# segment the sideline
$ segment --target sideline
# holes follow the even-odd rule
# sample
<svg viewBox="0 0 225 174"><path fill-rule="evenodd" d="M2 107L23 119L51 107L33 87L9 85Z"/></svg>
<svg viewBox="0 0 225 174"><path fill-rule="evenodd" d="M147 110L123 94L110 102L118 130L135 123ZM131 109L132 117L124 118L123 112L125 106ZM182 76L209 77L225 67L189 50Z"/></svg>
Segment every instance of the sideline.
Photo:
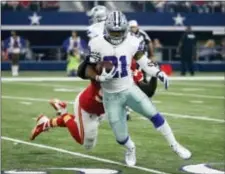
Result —
<svg viewBox="0 0 225 174"><path fill-rule="evenodd" d="M128 166L124 164L119 162L106 159L89 155L84 154L70 151L63 149L50 146L49 146L42 144L32 143L16 139L3 136L2 135L1 139L4 140L10 141L18 143L27 145L41 148L46 149L47 149L59 152L72 155L74 156L78 156L84 158L93 160L116 165L128 167ZM133 168L139 170L148 172L156 174L170 174L160 171L143 167L137 166L133 166L128 168Z"/></svg>

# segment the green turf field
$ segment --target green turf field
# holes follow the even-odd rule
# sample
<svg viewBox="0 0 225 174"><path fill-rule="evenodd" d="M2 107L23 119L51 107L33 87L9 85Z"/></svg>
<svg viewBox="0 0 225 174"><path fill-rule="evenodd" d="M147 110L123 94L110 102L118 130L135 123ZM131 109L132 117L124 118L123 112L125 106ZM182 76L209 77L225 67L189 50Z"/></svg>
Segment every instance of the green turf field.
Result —
<svg viewBox="0 0 225 174"><path fill-rule="evenodd" d="M69 101L73 101L75 97L89 82L64 82L56 81L54 82L2 82L2 124L1 133L3 137L2 143L2 170L24 169L33 170L44 170L51 167L86 168L98 168L119 170L126 174L134 174L163 173L172 174L181 173L180 168L185 165L205 163L210 164L214 168L224 171L225 152L224 101L224 81L172 81L169 91L165 91L160 84L157 94L153 99L159 111L163 113L172 127L177 138L180 142L192 151L193 155L191 159L186 161L182 160L172 152L160 134L156 131L148 120L143 120L141 116L133 112L132 115L132 120L128 122L130 134L135 142L137 149L137 168L130 168L123 166L124 156L124 149L116 143L111 130L106 120L100 127L99 132L98 143L95 149L91 151L86 151L72 139L66 129L62 128L56 128L44 133L33 142L29 141L30 132L35 124L35 119L41 112L50 117L54 117L54 111L48 104L48 100L55 97ZM63 73L45 73L33 72L31 73L23 72L23 76L63 76ZM71 174L75 171L49 170L52 173L61 174ZM10 72L4 72L2 76L9 76ZM46 145L44 148L38 147L36 144ZM72 105L69 105L69 112L73 111ZM62 149L50 149L48 149L53 147ZM24 142L15 142L20 139ZM23 144L27 142L35 144ZM85 159L84 154L89 155ZM90 159L90 157L98 157L94 159Z"/></svg>

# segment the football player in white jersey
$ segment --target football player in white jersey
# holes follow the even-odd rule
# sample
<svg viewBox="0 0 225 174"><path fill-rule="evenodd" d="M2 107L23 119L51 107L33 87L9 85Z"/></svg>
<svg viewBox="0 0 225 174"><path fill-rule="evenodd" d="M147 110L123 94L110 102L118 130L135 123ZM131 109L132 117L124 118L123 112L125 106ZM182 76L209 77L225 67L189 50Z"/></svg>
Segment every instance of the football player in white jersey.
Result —
<svg viewBox="0 0 225 174"><path fill-rule="evenodd" d="M107 11L108 11L106 7L104 6L99 5L94 7L93 7L89 13L88 15L90 16L93 23L93 24L89 26L87 30L87 34L89 38L90 39L91 39L99 35L102 35L104 32L104 28L105 22L107 15Z"/></svg>
<svg viewBox="0 0 225 174"><path fill-rule="evenodd" d="M133 36L127 35L128 27L127 20L124 14L118 11L112 11L107 17L105 24L105 35L98 36L89 41L89 46L90 50L89 61L85 71L86 77L101 82L101 86L103 91L103 104L108 117L109 122L118 143L126 147L125 160L127 165L132 166L136 165L136 154L135 145L130 136L129 136L126 119L126 105L150 120L154 126L166 139L174 152L175 152L183 159L189 159L191 156L191 152L178 143L169 125L166 120L157 110L149 98L134 84L130 67L131 62L133 57L147 74L158 78L162 82L164 83L166 90L168 87L168 79L165 73L161 72L158 68L149 64L149 60L145 55L143 51L143 44L139 42L137 38ZM101 61L112 61L115 71L106 72L104 68L100 75L97 74L94 68L96 64Z"/></svg>

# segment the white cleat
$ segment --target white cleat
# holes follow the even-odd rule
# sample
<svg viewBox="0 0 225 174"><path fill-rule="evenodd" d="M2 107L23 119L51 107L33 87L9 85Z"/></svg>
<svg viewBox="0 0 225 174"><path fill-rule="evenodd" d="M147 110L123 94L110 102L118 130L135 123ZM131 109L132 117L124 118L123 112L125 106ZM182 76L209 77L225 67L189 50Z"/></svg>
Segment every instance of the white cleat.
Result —
<svg viewBox="0 0 225 174"><path fill-rule="evenodd" d="M51 99L49 102L52 107L57 111L57 115L62 115L66 113L67 113L67 103L58 99Z"/></svg>
<svg viewBox="0 0 225 174"><path fill-rule="evenodd" d="M128 166L135 166L136 162L136 148L134 147L130 149L127 149L126 153L125 154L125 161Z"/></svg>
<svg viewBox="0 0 225 174"><path fill-rule="evenodd" d="M48 130L50 126L48 125L49 121L48 117L42 114L37 118L37 122L36 125L33 129L30 137L30 140L33 140L39 135L43 132L47 131Z"/></svg>
<svg viewBox="0 0 225 174"><path fill-rule="evenodd" d="M174 152L180 157L185 160L190 159L192 155L190 151L178 143L176 145L172 146L171 146Z"/></svg>

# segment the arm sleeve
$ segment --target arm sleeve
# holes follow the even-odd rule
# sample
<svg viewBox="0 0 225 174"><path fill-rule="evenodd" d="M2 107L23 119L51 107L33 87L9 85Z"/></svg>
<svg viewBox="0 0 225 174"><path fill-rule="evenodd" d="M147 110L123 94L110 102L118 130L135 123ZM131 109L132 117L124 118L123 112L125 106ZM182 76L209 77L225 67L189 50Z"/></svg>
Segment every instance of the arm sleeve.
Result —
<svg viewBox="0 0 225 174"><path fill-rule="evenodd" d="M91 40L90 40L88 44L88 54L83 62L81 62L78 68L78 75L80 78L87 79L86 74L86 70L88 65L90 65L94 67L101 59L100 52L98 51L98 47L95 41L95 39Z"/></svg>
<svg viewBox="0 0 225 174"><path fill-rule="evenodd" d="M78 77L82 78L83 79L87 79L87 77L85 75L86 68L88 64L88 60L87 62L88 58L87 58L79 64L77 72Z"/></svg>
<svg viewBox="0 0 225 174"><path fill-rule="evenodd" d="M140 59L136 61L139 65L141 68L142 69L149 75L156 77L157 77L157 76L160 71L157 67L154 66L146 56L147 55L143 55Z"/></svg>

